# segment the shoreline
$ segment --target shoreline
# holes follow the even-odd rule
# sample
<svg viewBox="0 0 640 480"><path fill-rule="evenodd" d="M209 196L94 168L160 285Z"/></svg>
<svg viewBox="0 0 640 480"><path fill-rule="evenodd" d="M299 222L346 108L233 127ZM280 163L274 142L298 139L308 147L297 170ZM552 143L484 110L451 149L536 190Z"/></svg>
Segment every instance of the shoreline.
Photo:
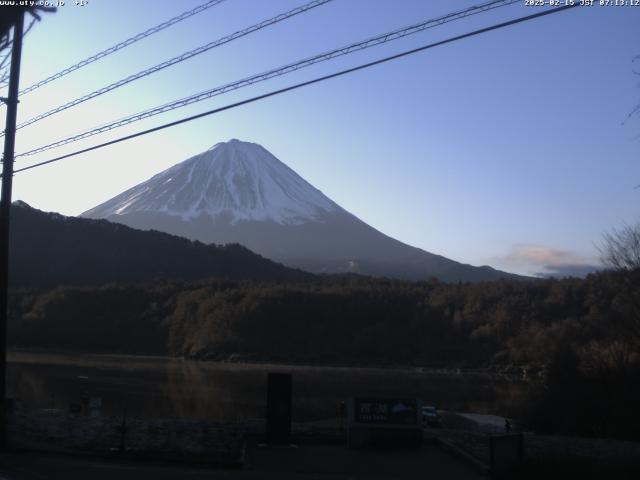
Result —
<svg viewBox="0 0 640 480"><path fill-rule="evenodd" d="M443 376L461 376L498 377L516 381L531 383L542 378L543 369L529 366L481 367L462 367L452 366L448 367L411 365L365 365L353 364L280 362L264 360L255 360L239 358L232 360L205 360L179 357L137 354L103 353L88 353L65 351L10 349L7 353L7 362L17 364L46 364L86 366L95 367L113 365L121 366L123 360L131 360L134 364L128 364L129 368L140 368L148 365L162 363L175 366L189 364L215 368L235 369L239 370L261 368L278 370L322 370L386 372L399 371L408 373Z"/></svg>

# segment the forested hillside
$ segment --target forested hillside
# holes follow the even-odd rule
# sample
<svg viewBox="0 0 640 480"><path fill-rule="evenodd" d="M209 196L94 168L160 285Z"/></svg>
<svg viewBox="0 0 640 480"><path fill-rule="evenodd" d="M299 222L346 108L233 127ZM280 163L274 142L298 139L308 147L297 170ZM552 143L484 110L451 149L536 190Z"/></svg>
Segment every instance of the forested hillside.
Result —
<svg viewBox="0 0 640 480"><path fill-rule="evenodd" d="M141 231L103 220L95 220L63 216L34 209L21 202L15 202L12 208L10 254L10 285L17 287L49 288L59 285L104 285L113 281L134 282L157 279L196 280L214 277L219 278L277 280L301 280L312 278L310 274L289 268L264 258L239 245L209 245L154 231Z"/></svg>
<svg viewBox="0 0 640 480"><path fill-rule="evenodd" d="M249 282L219 281L195 283L166 282L124 285L116 284L99 288L59 288L44 292L21 290L12 294L11 341L13 346L64 350L163 354L196 358L225 359L232 355L254 360L324 363L450 365L460 366L513 365L545 365L558 344L571 344L581 352L605 356L624 339L622 327L632 311L620 288L618 275L603 273L583 279L545 280L531 282L501 281L476 284L446 284L435 281L419 283L354 277L328 277L310 282Z"/></svg>

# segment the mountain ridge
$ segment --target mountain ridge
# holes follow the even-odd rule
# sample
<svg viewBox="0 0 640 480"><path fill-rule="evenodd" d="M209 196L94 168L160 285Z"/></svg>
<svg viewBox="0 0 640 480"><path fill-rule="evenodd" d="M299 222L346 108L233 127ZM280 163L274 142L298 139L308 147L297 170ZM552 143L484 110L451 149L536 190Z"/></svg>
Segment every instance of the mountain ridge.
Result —
<svg viewBox="0 0 640 480"><path fill-rule="evenodd" d="M222 246L205 244L157 231L143 231L107 221L64 216L60 214L38 210L21 201L13 202L11 213L11 228L9 276L12 288L47 288L59 285L96 286L114 282L136 282L158 280L204 280L210 278L220 278L236 280L303 280L313 278L309 273L289 268L255 254L243 246L236 244Z"/></svg>
<svg viewBox="0 0 640 480"><path fill-rule="evenodd" d="M502 278L524 278L517 275L499 271L487 266L479 267L463 264L403 243L390 237L370 226L327 197L260 145L233 139L227 142L219 142L208 150L179 163L82 214L86 218L103 218L135 228L162 231L206 243L239 243L263 256L288 266L316 273L341 273L348 272L413 280L422 280L433 277L446 281L478 281Z"/></svg>

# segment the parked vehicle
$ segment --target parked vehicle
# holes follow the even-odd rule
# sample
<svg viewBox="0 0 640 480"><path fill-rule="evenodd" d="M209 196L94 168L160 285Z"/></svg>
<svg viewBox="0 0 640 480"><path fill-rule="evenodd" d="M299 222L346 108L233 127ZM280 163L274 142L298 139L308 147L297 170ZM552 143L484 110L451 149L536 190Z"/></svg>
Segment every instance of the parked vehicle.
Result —
<svg viewBox="0 0 640 480"><path fill-rule="evenodd" d="M441 423L439 415L436 408L432 406L422 406L422 413L423 425L433 427L440 427Z"/></svg>

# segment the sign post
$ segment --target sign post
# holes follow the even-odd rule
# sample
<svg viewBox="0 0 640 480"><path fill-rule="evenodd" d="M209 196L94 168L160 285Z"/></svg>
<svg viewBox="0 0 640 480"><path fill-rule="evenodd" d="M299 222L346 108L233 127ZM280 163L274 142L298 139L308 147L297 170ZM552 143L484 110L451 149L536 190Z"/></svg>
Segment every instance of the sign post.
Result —
<svg viewBox="0 0 640 480"><path fill-rule="evenodd" d="M422 405L421 401L416 399L350 398L347 403L347 443L350 448L359 448L371 446L411 446L416 447L422 444L423 431L421 415Z"/></svg>
<svg viewBox="0 0 640 480"><path fill-rule="evenodd" d="M292 375L288 373L268 373L267 396L267 408L266 441L267 445L289 445L291 441L292 401Z"/></svg>

